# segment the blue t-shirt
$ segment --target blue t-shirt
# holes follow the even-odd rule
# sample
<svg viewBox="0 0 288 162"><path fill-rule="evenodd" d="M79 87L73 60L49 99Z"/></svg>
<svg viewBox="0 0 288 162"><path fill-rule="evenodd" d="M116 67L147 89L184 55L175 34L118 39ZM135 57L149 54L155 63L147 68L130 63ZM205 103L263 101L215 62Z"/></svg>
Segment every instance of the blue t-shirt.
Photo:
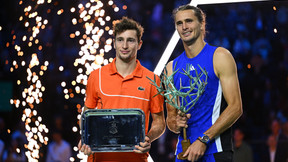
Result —
<svg viewBox="0 0 288 162"><path fill-rule="evenodd" d="M208 75L207 80L207 84L204 92L196 103L189 111L192 117L188 120L187 137L190 141L192 143L207 130L212 126L226 107L227 105L223 97L222 90L219 78L215 75L213 64L213 56L215 51L217 47L212 46L207 43L206 44L200 53L196 57L192 58L188 58L185 51L173 61L173 70L180 69L174 76L174 84L179 91L180 85L180 77L182 87L186 86L190 86L190 79L186 76L179 72L183 72L182 68L186 70L187 63L191 69L190 73L192 76L196 76L195 72L202 73L202 72L199 66L207 71ZM212 140L207 147L205 154L211 154L228 150L232 150L231 132L230 128L223 133L219 136ZM176 155L182 152L181 142L183 139L183 133L181 132L179 136L177 146ZM205 80L206 76L202 74L201 80ZM186 97L188 104L190 101L190 99ZM192 93L196 93L196 90L193 90Z"/></svg>

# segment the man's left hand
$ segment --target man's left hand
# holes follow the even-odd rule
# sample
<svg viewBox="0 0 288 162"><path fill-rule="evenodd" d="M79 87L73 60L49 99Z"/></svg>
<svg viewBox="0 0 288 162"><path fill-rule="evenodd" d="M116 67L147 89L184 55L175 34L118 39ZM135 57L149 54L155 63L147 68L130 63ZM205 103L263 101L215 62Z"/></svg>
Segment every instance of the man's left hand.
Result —
<svg viewBox="0 0 288 162"><path fill-rule="evenodd" d="M198 140L197 140L193 142L186 151L183 156L184 157L188 156L188 160L192 162L194 162L198 160L203 156L205 152L207 147L206 144L203 143Z"/></svg>
<svg viewBox="0 0 288 162"><path fill-rule="evenodd" d="M151 143L149 137L145 136L145 142L140 142L140 145L135 145L135 147L136 149L132 150L136 153L145 153L149 151L151 147Z"/></svg>

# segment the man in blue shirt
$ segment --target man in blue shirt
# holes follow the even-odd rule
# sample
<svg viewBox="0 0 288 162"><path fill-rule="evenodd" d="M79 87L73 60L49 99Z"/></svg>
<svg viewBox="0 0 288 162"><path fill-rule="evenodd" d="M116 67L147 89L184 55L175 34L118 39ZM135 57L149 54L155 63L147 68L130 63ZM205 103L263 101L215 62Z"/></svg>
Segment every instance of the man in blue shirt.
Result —
<svg viewBox="0 0 288 162"><path fill-rule="evenodd" d="M183 137L182 131L183 127L187 128L187 137L191 142L189 148L184 152L183 157L187 157L187 160L181 160L176 158L176 161L207 161L211 162L216 161L232 161L233 157L231 127L242 114L242 104L237 72L236 64L233 57L229 51L222 47L215 47L210 45L204 41L205 33L205 15L202 10L196 7L188 5L184 5L174 10L173 14L174 18L175 26L183 43L185 51L175 59L167 64L167 75L173 74L173 69L181 71L189 64L191 71L191 75L195 75L195 69L200 72L199 65L208 72L208 78L206 87L204 92L195 105L191 108L187 114L182 113L171 105L167 104L167 125L170 130L179 135L176 151L176 155L183 152L181 144ZM174 84L179 90L180 86L190 86L188 77L178 72L174 76ZM189 97L186 102L189 103Z"/></svg>

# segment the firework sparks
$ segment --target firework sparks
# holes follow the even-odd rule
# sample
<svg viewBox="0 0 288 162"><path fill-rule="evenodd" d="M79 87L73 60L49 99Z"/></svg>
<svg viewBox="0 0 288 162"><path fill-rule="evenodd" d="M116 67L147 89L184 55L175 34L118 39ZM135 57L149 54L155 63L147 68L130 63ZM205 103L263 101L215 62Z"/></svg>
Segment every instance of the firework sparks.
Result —
<svg viewBox="0 0 288 162"><path fill-rule="evenodd" d="M22 93L22 98L16 99L11 99L10 103L15 105L16 108L24 108L21 120L25 123L25 127L27 131L25 135L26 135L28 143L24 145L27 151L25 153L29 162L38 161L39 157L40 149L43 144L46 145L48 144L48 137L45 136L49 131L45 124L42 123L42 117L38 115L37 107L36 105L40 104L43 100L43 92L45 91L45 87L42 85L41 78L46 70L49 63L48 61L41 62L38 57L41 55L42 47L41 41L37 38L41 30L44 30L47 24L48 24L48 20L43 18L38 12L38 8L42 5L51 3L51 1L44 2L43 0L36 1L31 1L27 2L19 1L19 5L24 8L23 11L23 15L19 17L19 22L22 22L27 31L24 36L18 36L20 35L12 30L13 40L11 44L17 53L18 59L14 60L10 71L13 72L21 68L26 68L26 80L17 80L17 85L20 87L24 87ZM31 55L30 60L24 61L21 59L24 55L26 59ZM29 52L24 50L22 50L26 47L30 48ZM22 38L17 40L17 37L21 37ZM10 45L8 42L7 47Z"/></svg>
<svg viewBox="0 0 288 162"><path fill-rule="evenodd" d="M75 79L75 81L70 82L74 88L75 92L83 96L83 98L86 91L84 86L87 84L88 76L92 71L102 66L112 62L113 58L105 58L104 55L109 52L112 48L112 38L113 31L111 27L113 22L113 18L108 11L117 12L121 9L111 0L107 1L91 0L85 4L78 4L79 18L73 18L72 21L73 25L81 24L84 29L78 30L74 33L70 34L70 38L75 38L79 39L79 43L80 47L79 56L74 62L74 66L78 69L78 74ZM68 99L74 96L73 91L70 92L64 89L65 93L65 98ZM82 107L79 103L75 106L78 110L79 114L77 118L79 121ZM82 153L80 153L76 156L80 159L85 160L87 157ZM73 127L73 133L78 131L78 125ZM71 8L70 11L72 13L76 12L76 8ZM77 147L74 147L74 151L79 151ZM124 6L122 7L124 10L128 7ZM64 88L67 84L61 86Z"/></svg>

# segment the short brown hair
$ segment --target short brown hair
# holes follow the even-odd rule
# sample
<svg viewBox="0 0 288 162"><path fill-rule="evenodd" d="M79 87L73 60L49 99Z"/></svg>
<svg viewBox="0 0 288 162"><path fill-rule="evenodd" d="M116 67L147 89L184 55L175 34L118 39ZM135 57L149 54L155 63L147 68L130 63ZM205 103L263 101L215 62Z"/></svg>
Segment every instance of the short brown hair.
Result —
<svg viewBox="0 0 288 162"><path fill-rule="evenodd" d="M132 19L126 17L122 17L122 19L114 21L113 24L113 36L116 37L116 35L121 33L127 30L136 30L137 34L138 41L139 43L141 39L144 31L144 28L137 22Z"/></svg>

